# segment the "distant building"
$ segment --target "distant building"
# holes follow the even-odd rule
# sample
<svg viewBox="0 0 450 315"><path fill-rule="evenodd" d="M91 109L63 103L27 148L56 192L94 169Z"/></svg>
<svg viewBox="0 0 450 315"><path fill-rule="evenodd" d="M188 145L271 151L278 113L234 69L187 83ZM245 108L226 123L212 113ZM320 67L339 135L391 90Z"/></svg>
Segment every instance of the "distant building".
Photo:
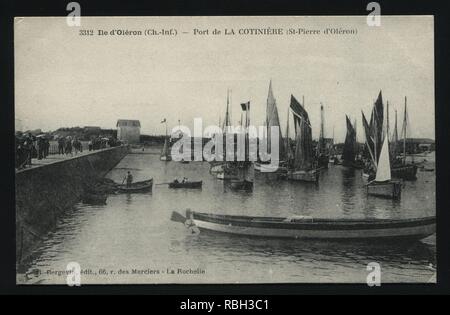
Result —
<svg viewBox="0 0 450 315"><path fill-rule="evenodd" d="M140 141L140 129L141 125L139 120L129 120L119 119L116 126L117 128L117 136L118 140L125 141L129 143L139 143Z"/></svg>
<svg viewBox="0 0 450 315"><path fill-rule="evenodd" d="M433 139L425 138L406 138L405 145L406 149L406 153L410 154L419 153L426 151L434 151L435 149L435 142ZM397 144L399 148L403 148L403 139L400 139Z"/></svg>

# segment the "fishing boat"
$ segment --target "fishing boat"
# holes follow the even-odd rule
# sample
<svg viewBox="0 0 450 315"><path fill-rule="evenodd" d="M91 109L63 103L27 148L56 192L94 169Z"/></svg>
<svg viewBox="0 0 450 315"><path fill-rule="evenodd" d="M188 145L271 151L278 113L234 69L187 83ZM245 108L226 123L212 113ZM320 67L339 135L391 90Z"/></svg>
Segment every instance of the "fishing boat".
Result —
<svg viewBox="0 0 450 315"><path fill-rule="evenodd" d="M363 177L364 177L371 181L375 178L377 169L377 165L381 151L382 145L383 126L384 118L384 107L382 97L382 92L380 91L378 96L372 108L370 120L370 124L362 111L362 121L364 130L365 138L365 146L363 154L366 162L363 169Z"/></svg>
<svg viewBox="0 0 450 315"><path fill-rule="evenodd" d="M235 169L237 174L237 178L231 180L230 185L231 188L237 190L253 190L253 168L252 163L249 158L249 139L248 128L250 125L250 102L241 104L242 111L245 112L245 122L242 131L240 131L244 133L245 152L244 150L244 161L238 161L234 163Z"/></svg>
<svg viewBox="0 0 450 315"><path fill-rule="evenodd" d="M230 172L231 171L224 171L222 172L218 172L216 176L218 180L229 180L238 179L238 175Z"/></svg>
<svg viewBox="0 0 450 315"><path fill-rule="evenodd" d="M124 184L117 185L118 191L124 193L143 192L147 192L152 190L153 183L153 179L148 179L150 180L146 180L132 183L128 186Z"/></svg>
<svg viewBox="0 0 450 315"><path fill-rule="evenodd" d="M267 154L271 155L271 144L272 146L271 132L272 128L278 129L278 154L279 152L278 161L279 161L276 165L272 164L270 160L264 161L259 160L254 163L254 170L261 172L286 172L287 168L280 166L286 163L286 149L284 145L284 141L282 135L276 100L273 93L272 87L272 83L270 80L268 95L266 105L266 119L264 124L265 126L265 137L261 140L267 145L266 150Z"/></svg>
<svg viewBox="0 0 450 315"><path fill-rule="evenodd" d="M185 216L177 212L172 212L171 221L182 223L192 231L210 231L245 236L272 238L305 239L334 240L359 240L363 241L386 240L419 240L434 234L436 229L436 217L431 217L404 219L335 219L315 218L308 216L293 215L288 217L273 217L230 215L225 215L195 212L188 209Z"/></svg>
<svg viewBox="0 0 450 315"><path fill-rule="evenodd" d="M389 156L388 142L387 137L383 143L381 152L377 166L377 170L375 179L366 185L368 194L371 195L389 198L396 199L400 198L401 194L401 181L396 181L391 179L391 172Z"/></svg>
<svg viewBox="0 0 450 315"><path fill-rule="evenodd" d="M225 145L223 149L223 159L224 161L220 163L221 167L217 170L216 175L217 179L224 180L235 179L237 178L236 169L236 161L230 159L227 155L226 144L228 137L232 134L230 130L231 130L231 115L230 111L231 107L231 103L230 98L231 90L227 90L227 97L225 117L222 127L223 133L223 142ZM241 123L242 125L242 118Z"/></svg>
<svg viewBox="0 0 450 315"><path fill-rule="evenodd" d="M161 122L166 124L166 132L164 144L161 154L160 159L162 161L169 161L173 160L171 158L169 146L169 140L167 128L167 120L165 119Z"/></svg>
<svg viewBox="0 0 450 315"><path fill-rule="evenodd" d="M202 181L194 181L176 182L175 181L170 183L169 184L169 188L177 189L178 188L182 188L195 189L202 188Z"/></svg>
<svg viewBox="0 0 450 315"><path fill-rule="evenodd" d="M346 119L347 131L344 145L343 149L342 160L342 166L349 167L357 169L361 169L364 167L364 163L362 161L359 157L358 151L358 146L356 134L356 120L353 125L346 114Z"/></svg>
<svg viewBox="0 0 450 315"><path fill-rule="evenodd" d="M288 168L287 175L287 179L297 181L318 183L319 172L315 164L312 143L311 125L309 119L308 114L302 105L297 101L293 95L291 95L291 99L290 108L294 117L294 121L296 142L293 165Z"/></svg>
<svg viewBox="0 0 450 315"><path fill-rule="evenodd" d="M285 173L287 172L287 168L285 162L279 164L278 166L270 164L270 163L259 162L255 162L254 165L254 169L262 173L266 172L271 173Z"/></svg>
<svg viewBox="0 0 450 315"><path fill-rule="evenodd" d="M399 143L397 129L397 114L396 116L395 127L393 136L391 156L393 160L391 171L394 178L399 178L405 180L417 180L417 172L418 166L414 163L407 163L406 160L407 153L406 152L406 143L408 124L407 103L407 99L405 96L404 116L402 130L403 142L402 140L403 148L403 152L402 159L397 159L397 155L399 150Z"/></svg>

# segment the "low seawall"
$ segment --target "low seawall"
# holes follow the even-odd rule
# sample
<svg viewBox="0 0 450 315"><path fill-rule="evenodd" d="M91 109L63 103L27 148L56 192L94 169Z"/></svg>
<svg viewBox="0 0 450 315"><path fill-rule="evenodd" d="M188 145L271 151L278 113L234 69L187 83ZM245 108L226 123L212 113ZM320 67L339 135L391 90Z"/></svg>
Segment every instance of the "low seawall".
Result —
<svg viewBox="0 0 450 315"><path fill-rule="evenodd" d="M56 226L59 215L79 201L83 191L83 184L104 176L128 154L130 150L128 146L122 146L97 151L81 156L66 159L49 164L23 170L16 173L16 257L18 264L25 259L44 236Z"/></svg>

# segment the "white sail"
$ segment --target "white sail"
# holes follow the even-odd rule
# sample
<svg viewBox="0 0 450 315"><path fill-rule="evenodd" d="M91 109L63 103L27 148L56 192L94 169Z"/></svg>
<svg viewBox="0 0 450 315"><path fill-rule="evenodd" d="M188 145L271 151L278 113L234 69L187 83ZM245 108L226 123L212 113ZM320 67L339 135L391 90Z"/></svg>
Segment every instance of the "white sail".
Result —
<svg viewBox="0 0 450 315"><path fill-rule="evenodd" d="M389 155L388 140L386 136L385 138L382 147L379 159L378 164L375 181L378 182L383 182L391 180L391 171Z"/></svg>

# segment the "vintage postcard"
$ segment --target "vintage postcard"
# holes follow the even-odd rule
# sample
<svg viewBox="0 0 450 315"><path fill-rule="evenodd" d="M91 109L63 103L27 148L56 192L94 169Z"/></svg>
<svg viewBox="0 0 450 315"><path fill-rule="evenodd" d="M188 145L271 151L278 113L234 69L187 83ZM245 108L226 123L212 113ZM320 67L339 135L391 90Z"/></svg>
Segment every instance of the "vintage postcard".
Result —
<svg viewBox="0 0 450 315"><path fill-rule="evenodd" d="M436 198L434 62L434 16L274 16L90 17L72 15L67 17L18 17L14 18L16 174L16 246L17 284L65 284L312 283L360 283L372 286L387 283L436 283Z"/></svg>

